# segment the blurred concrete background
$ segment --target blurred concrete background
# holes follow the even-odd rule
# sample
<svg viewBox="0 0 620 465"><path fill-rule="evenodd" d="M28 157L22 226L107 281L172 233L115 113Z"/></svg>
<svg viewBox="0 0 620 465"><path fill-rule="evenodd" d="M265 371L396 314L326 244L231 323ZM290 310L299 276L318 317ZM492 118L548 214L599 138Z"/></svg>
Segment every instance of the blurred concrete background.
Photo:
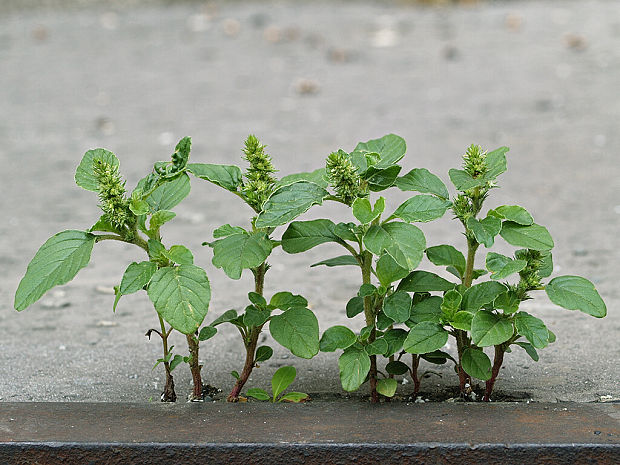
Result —
<svg viewBox="0 0 620 465"><path fill-rule="evenodd" d="M111 287L119 282L127 263L144 258L129 246L105 243L96 246L91 263L72 283L54 290L20 315L12 309L14 292L29 260L48 237L63 229L88 228L99 215L96 196L75 186L72 175L84 151L103 146L117 153L130 188L159 160L168 159L178 138L193 136L192 161L240 164L240 149L247 133L255 133L267 146L282 175L319 168L328 153L394 131L409 143L403 171L424 166L447 181L447 169L457 166L464 149L473 142L488 148L509 145L509 166L488 206L519 203L554 235L556 274L581 274L594 282L608 305L608 318L599 320L552 306L544 295L526 305L528 311L544 319L558 337L558 343L540 352L541 360L534 364L522 351L509 354L496 390L521 399L594 401L619 399L620 314L619 310L620 240L620 2L599 0L480 2L396 2L340 1L128 2L0 0L0 209L0 400L157 401L163 372L150 369L160 353L159 341L149 341L142 335L158 321L145 293L124 297L113 315ZM176 211L179 216L164 229L166 244L186 243L209 274L214 294L207 322L231 307L243 308L250 285L249 275L234 283L211 265L211 252L199 246L222 223L245 225L251 212L227 193L194 179L191 195ZM338 250L325 246L297 257L275 252L267 279L267 293L285 289L305 294L318 315L322 330L341 322L358 329L363 323L344 318L344 304L359 286L357 273L343 269L308 269L308 265ZM276 356L256 371L247 387L266 387L275 367L294 363L300 375L293 388L313 393L340 393L336 354L322 354L310 361L297 360L276 347ZM216 337L201 347L205 381L226 391L233 385L229 372L242 366L241 344L234 328L223 328ZM448 218L423 227L430 245L445 243L463 247L459 226ZM430 394L458 383L449 368L424 367L439 372L424 381L423 390ZM313 209L305 218L347 215L338 205ZM190 378L184 366L175 371L178 395L188 394ZM407 196L394 190L388 208L397 206ZM177 339L177 349L185 351L184 339Z"/></svg>

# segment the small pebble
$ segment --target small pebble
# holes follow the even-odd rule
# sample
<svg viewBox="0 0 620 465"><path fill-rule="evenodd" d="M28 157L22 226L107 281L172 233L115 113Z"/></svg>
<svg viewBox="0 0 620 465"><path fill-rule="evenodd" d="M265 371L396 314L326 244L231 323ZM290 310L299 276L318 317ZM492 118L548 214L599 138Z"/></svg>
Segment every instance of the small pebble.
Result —
<svg viewBox="0 0 620 465"><path fill-rule="evenodd" d="M118 326L118 323L113 321L101 320L96 323L97 328L98 327L113 327Z"/></svg>
<svg viewBox="0 0 620 465"><path fill-rule="evenodd" d="M513 32L517 32L521 30L523 24L523 20L522 16L516 13L509 13L505 19L505 25L507 29Z"/></svg>
<svg viewBox="0 0 620 465"><path fill-rule="evenodd" d="M39 25L32 31L32 35L34 39L40 42L42 42L48 39L49 34L48 30L45 26L41 25Z"/></svg>
<svg viewBox="0 0 620 465"><path fill-rule="evenodd" d="M318 93L319 87L318 82L310 79L302 79L297 80L294 85L296 92L301 95L310 95Z"/></svg>
<svg viewBox="0 0 620 465"><path fill-rule="evenodd" d="M280 42L281 38L281 34L280 29L274 26L269 26L263 31L263 36L266 41L270 43L275 43Z"/></svg>
<svg viewBox="0 0 620 465"><path fill-rule="evenodd" d="M115 293L115 291L113 287L99 285L95 287L95 290L97 293L109 295L114 295Z"/></svg>
<svg viewBox="0 0 620 465"><path fill-rule="evenodd" d="M586 39L582 36L577 34L567 34L564 39L565 39L565 43L567 47L575 51L584 51L587 47L587 43Z"/></svg>
<svg viewBox="0 0 620 465"><path fill-rule="evenodd" d="M239 21L235 19L226 19L223 23L223 30L225 35L229 37L237 37L241 29L241 25Z"/></svg>
<svg viewBox="0 0 620 465"><path fill-rule="evenodd" d="M114 12L106 12L101 15L99 19L102 27L107 30L116 30L118 27L118 15Z"/></svg>

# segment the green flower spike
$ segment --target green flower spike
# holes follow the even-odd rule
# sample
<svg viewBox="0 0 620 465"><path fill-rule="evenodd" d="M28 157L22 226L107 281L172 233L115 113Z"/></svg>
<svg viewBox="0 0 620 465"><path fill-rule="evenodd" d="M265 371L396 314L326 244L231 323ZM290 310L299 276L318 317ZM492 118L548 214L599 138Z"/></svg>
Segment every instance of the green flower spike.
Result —
<svg viewBox="0 0 620 465"><path fill-rule="evenodd" d="M243 193L249 205L259 213L262 209L263 205L273 191L277 180L271 175L277 171L272 164L270 156L264 152L265 146L260 144L259 140L253 135L249 135L245 142L245 146L243 150L244 157L250 164L245 174L246 180L242 188Z"/></svg>
<svg viewBox="0 0 620 465"><path fill-rule="evenodd" d="M340 150L337 152L333 152L327 157L326 166L327 177L330 185L336 192L338 197L346 204L351 206L355 199L365 195L361 186L361 179L355 167L351 161L349 156L344 151Z"/></svg>
<svg viewBox="0 0 620 465"><path fill-rule="evenodd" d="M98 183L99 189L100 208L101 208L107 221L119 229L124 227L132 216L129 206L129 202L126 197L125 182L121 178L117 166L112 165L99 159L94 159L94 173Z"/></svg>

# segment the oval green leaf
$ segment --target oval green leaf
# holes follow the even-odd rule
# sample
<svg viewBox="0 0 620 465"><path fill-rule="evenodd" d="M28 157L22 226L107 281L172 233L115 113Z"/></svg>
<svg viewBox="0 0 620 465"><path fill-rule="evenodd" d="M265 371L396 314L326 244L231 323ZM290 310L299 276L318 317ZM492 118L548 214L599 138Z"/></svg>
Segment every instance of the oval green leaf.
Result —
<svg viewBox="0 0 620 465"><path fill-rule="evenodd" d="M546 251L551 250L554 246L554 241L546 228L535 223L527 226L510 221L504 221L500 233L501 237L510 244L517 247L522 247L540 251Z"/></svg>
<svg viewBox="0 0 620 465"><path fill-rule="evenodd" d="M472 377L485 381L491 379L491 362L488 356L480 349L466 348L463 353L461 361L463 370Z"/></svg>
<svg viewBox="0 0 620 465"><path fill-rule="evenodd" d="M448 340L449 334L441 325L429 321L425 321L416 325L410 330L409 334L403 344L404 350L409 353L422 354L438 350L444 346Z"/></svg>
<svg viewBox="0 0 620 465"><path fill-rule="evenodd" d="M340 378L343 389L350 392L358 389L365 380L370 370L371 362L370 358L364 349L355 345L346 349L340 357L338 362Z"/></svg>
<svg viewBox="0 0 620 465"><path fill-rule="evenodd" d="M607 312L606 306L595 287L593 283L582 277L569 275L553 278L545 288L547 294L551 301L557 305L566 309L573 310L578 310L589 315L599 318L606 316Z"/></svg>
<svg viewBox="0 0 620 465"><path fill-rule="evenodd" d="M302 307L296 307L288 310L281 314L272 316L269 326L270 332L273 338L280 344L291 351L295 355L301 358L309 359L315 356L319 351L319 331L318 320L312 311Z"/></svg>
<svg viewBox="0 0 620 465"><path fill-rule="evenodd" d="M182 265L175 267L167 267L159 269L153 276L148 287L148 295L160 316L175 329L184 334L192 334L200 327L208 311L211 294L210 285L205 270L193 265Z"/></svg>
<svg viewBox="0 0 620 465"><path fill-rule="evenodd" d="M471 324L471 333L473 343L480 347L484 347L498 345L510 339L513 335L514 330L511 321L504 317L485 310L481 310L474 314Z"/></svg>
<svg viewBox="0 0 620 465"><path fill-rule="evenodd" d="M325 197L330 195L325 189L318 185L311 182L304 181L300 181L276 189L264 204L263 210L258 216L255 223L256 227L260 228L267 227L275 227L286 224L305 212L314 205L321 205Z"/></svg>

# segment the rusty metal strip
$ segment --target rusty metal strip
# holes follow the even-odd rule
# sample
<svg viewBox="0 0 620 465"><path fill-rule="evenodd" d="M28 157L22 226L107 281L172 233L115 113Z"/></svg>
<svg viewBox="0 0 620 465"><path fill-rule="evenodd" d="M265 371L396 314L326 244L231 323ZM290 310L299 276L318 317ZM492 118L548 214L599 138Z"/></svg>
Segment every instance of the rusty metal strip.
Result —
<svg viewBox="0 0 620 465"><path fill-rule="evenodd" d="M521 464L525 462L563 464L581 463L620 464L620 404L386 404L375 406L351 400L345 402L317 402L304 405L273 405L265 403L234 404L214 403L207 404L35 403L0 403L0 463L152 463L225 463L230 464L267 463L271 464L322 463L390 464L417 463Z"/></svg>

